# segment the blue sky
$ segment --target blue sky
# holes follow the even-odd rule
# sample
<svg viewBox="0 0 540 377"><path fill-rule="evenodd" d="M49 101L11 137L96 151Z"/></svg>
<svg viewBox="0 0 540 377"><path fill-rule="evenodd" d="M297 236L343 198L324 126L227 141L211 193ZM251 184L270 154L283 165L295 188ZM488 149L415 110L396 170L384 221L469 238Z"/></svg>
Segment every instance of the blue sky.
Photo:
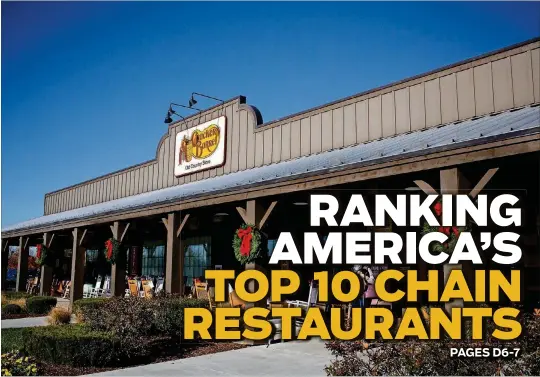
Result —
<svg viewBox="0 0 540 377"><path fill-rule="evenodd" d="M350 3L212 3L162 2L80 3L2 2L2 115L1 122L2 226L42 215L44 193L154 158L159 139L166 130L163 118L170 101L185 103L193 90L224 99L245 94L249 103L257 106L267 121L532 38L540 35L540 3L403 3Z"/></svg>

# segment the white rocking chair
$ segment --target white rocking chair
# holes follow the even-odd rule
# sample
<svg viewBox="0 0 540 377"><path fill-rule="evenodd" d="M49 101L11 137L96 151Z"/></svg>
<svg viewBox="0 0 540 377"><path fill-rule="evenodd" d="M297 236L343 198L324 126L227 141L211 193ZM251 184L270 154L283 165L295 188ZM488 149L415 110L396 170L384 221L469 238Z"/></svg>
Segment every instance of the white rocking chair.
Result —
<svg viewBox="0 0 540 377"><path fill-rule="evenodd" d="M88 293L88 291L83 292L83 298L97 297L98 296L93 296L97 294L97 293L101 288L102 283L102 279L101 275L98 275L95 287L91 288L91 289Z"/></svg>

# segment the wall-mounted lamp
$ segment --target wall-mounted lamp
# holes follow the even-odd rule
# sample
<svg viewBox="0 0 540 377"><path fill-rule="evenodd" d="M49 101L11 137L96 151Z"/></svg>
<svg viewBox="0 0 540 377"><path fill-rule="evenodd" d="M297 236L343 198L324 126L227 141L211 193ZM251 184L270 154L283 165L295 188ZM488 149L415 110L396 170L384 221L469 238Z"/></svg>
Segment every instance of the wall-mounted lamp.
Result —
<svg viewBox="0 0 540 377"><path fill-rule="evenodd" d="M181 117L184 121L185 119L185 118L173 110L172 106L176 106L185 108L191 110L195 110L201 112L201 110L197 108L187 106L174 103L170 103L168 111L164 121L164 123L169 124L173 122L172 115L175 115Z"/></svg>
<svg viewBox="0 0 540 377"><path fill-rule="evenodd" d="M194 97L195 95L211 99L222 103L223 105L224 101L223 100L213 97L203 94L195 92L193 92L190 99L189 100L189 108L190 108L198 102Z"/></svg>

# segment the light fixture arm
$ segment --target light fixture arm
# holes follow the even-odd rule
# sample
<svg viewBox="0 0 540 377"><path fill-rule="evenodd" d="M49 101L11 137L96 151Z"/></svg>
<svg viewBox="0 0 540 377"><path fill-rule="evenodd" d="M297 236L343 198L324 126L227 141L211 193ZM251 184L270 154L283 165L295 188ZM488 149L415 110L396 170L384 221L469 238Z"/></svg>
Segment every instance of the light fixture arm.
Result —
<svg viewBox="0 0 540 377"><path fill-rule="evenodd" d="M171 106L176 106L192 110L195 110L200 112L203 110L196 108L187 106L171 102L170 105Z"/></svg>
<svg viewBox="0 0 540 377"><path fill-rule="evenodd" d="M192 93L192 99L194 95L195 95L211 99L222 103L222 104L226 102L220 99L203 94L195 92Z"/></svg>

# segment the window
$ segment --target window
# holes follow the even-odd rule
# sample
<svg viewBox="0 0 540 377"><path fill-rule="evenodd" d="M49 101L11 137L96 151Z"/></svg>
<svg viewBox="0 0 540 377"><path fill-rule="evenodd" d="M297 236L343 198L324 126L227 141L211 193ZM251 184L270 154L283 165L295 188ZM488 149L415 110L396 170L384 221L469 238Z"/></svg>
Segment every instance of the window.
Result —
<svg viewBox="0 0 540 377"><path fill-rule="evenodd" d="M143 246L141 274L144 276L160 276L164 275L165 271L165 245L156 245L152 246Z"/></svg>
<svg viewBox="0 0 540 377"><path fill-rule="evenodd" d="M90 249L86 250L86 263L91 263L96 261L98 257L99 250L88 250Z"/></svg>
<svg viewBox="0 0 540 377"><path fill-rule="evenodd" d="M269 258L271 256L274 249L276 245L277 241L277 239L269 239L267 242L268 254Z"/></svg>
<svg viewBox="0 0 540 377"><path fill-rule="evenodd" d="M184 260L184 277L186 279L186 286L193 286L193 278L198 278L204 275L205 270L211 267L211 237L196 237L186 239L184 243L184 251L185 255Z"/></svg>

